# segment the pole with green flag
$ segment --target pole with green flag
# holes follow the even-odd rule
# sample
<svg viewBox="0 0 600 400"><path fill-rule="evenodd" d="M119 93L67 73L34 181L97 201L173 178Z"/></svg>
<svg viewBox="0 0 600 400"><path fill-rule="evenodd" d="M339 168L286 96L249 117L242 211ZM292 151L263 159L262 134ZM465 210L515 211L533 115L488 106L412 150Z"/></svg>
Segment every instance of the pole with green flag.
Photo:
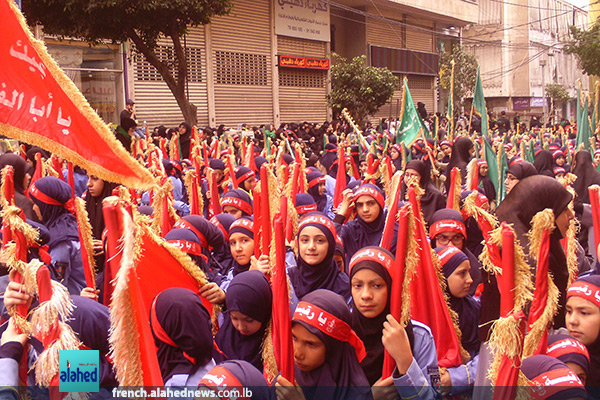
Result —
<svg viewBox="0 0 600 400"><path fill-rule="evenodd" d="M588 99L586 95L583 107L581 110L581 120L578 120L577 125L576 150L579 150L581 145L583 145L583 149L590 150L590 139L592 135L591 132L589 115L588 104Z"/></svg>
<svg viewBox="0 0 600 400"><path fill-rule="evenodd" d="M454 58L451 62L452 68L451 70L450 87L448 102L448 109L447 116L449 124L448 135L449 133L450 140L454 140L454 112L453 107L454 97L453 93L454 89L454 71L455 63Z"/></svg>
<svg viewBox="0 0 600 400"><path fill-rule="evenodd" d="M410 149L415 140L419 137L424 137L424 133L427 129L424 124L419 115L412 99L408 86L406 77L404 78L403 85L402 104L400 116L400 123L397 128L396 139L396 143L404 143L406 147Z"/></svg>

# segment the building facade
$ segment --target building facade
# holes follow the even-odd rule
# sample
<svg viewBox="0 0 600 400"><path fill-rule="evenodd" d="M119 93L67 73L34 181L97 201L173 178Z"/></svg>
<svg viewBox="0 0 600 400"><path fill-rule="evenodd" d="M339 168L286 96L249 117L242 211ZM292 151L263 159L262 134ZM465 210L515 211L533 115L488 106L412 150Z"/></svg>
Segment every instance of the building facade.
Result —
<svg viewBox="0 0 600 400"><path fill-rule="evenodd" d="M183 39L188 65L187 96L198 109L198 125L235 127L242 123L253 125L308 121L320 122L333 118L326 105L332 52L346 58L366 55L369 65L386 67L399 77L406 77L415 103L423 102L429 112L437 111L436 85L440 42L459 40L458 33L464 26L477 22L479 4L471 0L439 0L431 2L420 0L234 0L231 14L214 18L208 25L190 29ZM138 120L146 121L151 128L158 125L177 126L183 118L175 99L154 67L130 44L83 49L87 44L75 42L53 42L51 37L46 39L51 52L107 122L118 123L118 115L128 97L135 101ZM399 87L392 100L382 108L376 117L399 116L401 92ZM156 51L160 59L168 63L174 59L172 42L163 38Z"/></svg>
<svg viewBox="0 0 600 400"><path fill-rule="evenodd" d="M589 90L589 82L577 65L575 56L566 54L562 49L566 42L570 39L569 26L574 25L580 28L588 28L588 12L562 0L512 0L508 2L496 0L480 0L478 23L466 27L463 31L463 43L478 59L488 110L494 113L505 111L510 115L518 113L526 119L533 115L542 116L545 110L548 118L551 111L549 101L545 99L545 86L552 83L562 85L573 99L577 97L578 79L581 79L583 90ZM574 120L576 100L557 106L555 120L563 118Z"/></svg>

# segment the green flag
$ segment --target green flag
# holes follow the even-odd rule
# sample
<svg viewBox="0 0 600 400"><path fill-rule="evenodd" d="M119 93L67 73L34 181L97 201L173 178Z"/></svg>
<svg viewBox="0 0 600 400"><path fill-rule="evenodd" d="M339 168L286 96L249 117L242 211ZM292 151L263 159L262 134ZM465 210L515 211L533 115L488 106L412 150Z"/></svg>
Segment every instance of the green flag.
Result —
<svg viewBox="0 0 600 400"><path fill-rule="evenodd" d="M454 58L451 62L452 67L451 74L450 91L449 89L448 107L447 118L449 123L448 128L448 134L451 140L454 138L454 117L453 104L454 98L453 100L454 82L454 69L455 63Z"/></svg>
<svg viewBox="0 0 600 400"><path fill-rule="evenodd" d="M508 162L507 157L504 150L504 146L501 146L500 150L500 155L499 159L495 163L498 169L498 178L497 183L498 181L497 196L497 205L505 198L506 194L505 180L508 167Z"/></svg>
<svg viewBox="0 0 600 400"><path fill-rule="evenodd" d="M409 149L418 137L424 137L427 129L420 117L413 102L407 83L407 79L405 77L403 84L402 106L401 110L400 123L397 129L396 139L396 143L404 142Z"/></svg>
<svg viewBox="0 0 600 400"><path fill-rule="evenodd" d="M494 185L497 194L499 190L499 170L496 157L496 154L488 138L484 137L483 139L484 149L484 157L488 165L488 176Z"/></svg>
<svg viewBox="0 0 600 400"><path fill-rule="evenodd" d="M578 79L577 81L579 85L577 95L576 115L576 120L578 127L581 122L581 110L582 112L581 105L581 81Z"/></svg>
<svg viewBox="0 0 600 400"><path fill-rule="evenodd" d="M485 97L483 91L482 83L479 69L478 68L476 84L474 92L472 107L473 107L473 112L478 115L481 119L481 135L485 137L489 136L488 129L489 127L487 110L485 101Z"/></svg>
<svg viewBox="0 0 600 400"><path fill-rule="evenodd" d="M576 150L579 150L581 144L583 144L585 150L590 150L590 141L591 133L589 117L588 110L588 101L586 97L583 108L581 111L581 120L577 120Z"/></svg>

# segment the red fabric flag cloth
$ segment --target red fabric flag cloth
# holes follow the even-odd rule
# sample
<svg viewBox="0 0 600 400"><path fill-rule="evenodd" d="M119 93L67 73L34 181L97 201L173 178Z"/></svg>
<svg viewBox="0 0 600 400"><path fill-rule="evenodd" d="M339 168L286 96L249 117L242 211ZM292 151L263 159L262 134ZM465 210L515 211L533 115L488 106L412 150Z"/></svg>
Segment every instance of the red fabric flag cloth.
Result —
<svg viewBox="0 0 600 400"><path fill-rule="evenodd" d="M333 198L333 203L335 208L339 207L343 200L343 196L342 194L345 189L347 185L346 178L345 155L343 145L342 143L339 143L338 152L338 167L336 177L335 188Z"/></svg>
<svg viewBox="0 0 600 400"><path fill-rule="evenodd" d="M269 255L270 249L270 245L272 237L272 221L270 213L270 209L269 184L268 180L267 167L263 164L261 167L260 175L261 192L260 196L261 198L260 210L261 214L260 219L260 225L262 229L261 240L261 254Z"/></svg>
<svg viewBox="0 0 600 400"><path fill-rule="evenodd" d="M390 302L390 313L397 321L401 322L402 290L404 283L405 275L406 259L408 247L409 229L409 205L405 205L400 211L399 224L396 253L392 273L392 284ZM382 372L382 377L386 378L392 375L393 370L395 366L395 362L386 349L384 356L384 360Z"/></svg>
<svg viewBox="0 0 600 400"><path fill-rule="evenodd" d="M398 203L400 196L400 187L397 187L389 210L387 216L382 237L380 244L380 247L390 250L391 245L393 237L394 229L397 216L398 207Z"/></svg>
<svg viewBox="0 0 600 400"><path fill-rule="evenodd" d="M600 190L600 186L594 185L589 188L590 203L592 210L593 226L595 249L597 251L600 240L600 196L599 192Z"/></svg>
<svg viewBox="0 0 600 400"><path fill-rule="evenodd" d="M261 211L262 201L260 191L260 186L256 184L252 191L253 195L253 209L254 231L254 239L255 243L254 250L254 254L257 259L261 256L261 249L260 244L262 240L262 229L261 222L262 224Z"/></svg>
<svg viewBox="0 0 600 400"><path fill-rule="evenodd" d="M419 279L413 279L410 284L411 312L411 318L423 323L430 327L436 344L439 365L443 367L455 367L462 364L460 346L453 322L450 316L447 304L444 298L431 256L431 251L421 216L420 207L413 188L409 192L409 201L415 211L416 221L414 234L419 245L418 252L421 261L417 266L415 274ZM430 299L426 303L422 299Z"/></svg>
<svg viewBox="0 0 600 400"><path fill-rule="evenodd" d="M41 153L39 153L39 152L35 154L36 162L36 166L34 174L30 182L30 186L34 184L37 180L43 177L43 165ZM27 196L29 197L28 193L27 191Z"/></svg>
<svg viewBox="0 0 600 400"><path fill-rule="evenodd" d="M210 194L209 217L215 216L221 213L221 209L219 193L217 180L213 170L209 170L209 176L208 174L209 182L208 180Z"/></svg>
<svg viewBox="0 0 600 400"><path fill-rule="evenodd" d="M456 175L460 170L456 167L451 170L449 191L448 194L446 208L454 209L455 191L455 187Z"/></svg>
<svg viewBox="0 0 600 400"><path fill-rule="evenodd" d="M0 106L0 130L5 135L44 148L78 165L102 179L142 189L150 188L153 182L150 173L138 163L118 141L107 125L95 112L76 86L64 73L50 56L42 43L34 39L23 17L13 1L3 0L0 3L0 18L2 22L0 29L0 80L3 84Z"/></svg>
<svg viewBox="0 0 600 400"><path fill-rule="evenodd" d="M273 271L271 279L271 285L273 294L272 313L272 328L273 348L277 365L283 377L289 381L294 383L294 360L292 344L291 325L291 320L287 279L285 268L285 261L286 251L284 233L284 219L280 213L275 216L274 229L276 250L275 251L276 259L273 265Z"/></svg>

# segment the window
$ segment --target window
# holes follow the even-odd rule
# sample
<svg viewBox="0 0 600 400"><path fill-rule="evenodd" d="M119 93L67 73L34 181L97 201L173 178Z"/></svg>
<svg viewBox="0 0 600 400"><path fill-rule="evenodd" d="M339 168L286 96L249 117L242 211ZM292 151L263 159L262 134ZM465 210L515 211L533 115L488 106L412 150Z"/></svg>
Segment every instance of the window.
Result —
<svg viewBox="0 0 600 400"><path fill-rule="evenodd" d="M162 77L156 68L148 62L143 54L138 51L134 51L135 69L136 79L142 81L163 81ZM202 82L201 53L201 48L188 47L185 49L188 72L188 82ZM175 78L178 76L175 59L175 52L173 46L160 45L155 48L154 52L161 62L166 64Z"/></svg>
<svg viewBox="0 0 600 400"><path fill-rule="evenodd" d="M266 55L253 54L222 51L215 51L215 76L217 84L244 85L262 85L264 86L268 84L268 59Z"/></svg>

